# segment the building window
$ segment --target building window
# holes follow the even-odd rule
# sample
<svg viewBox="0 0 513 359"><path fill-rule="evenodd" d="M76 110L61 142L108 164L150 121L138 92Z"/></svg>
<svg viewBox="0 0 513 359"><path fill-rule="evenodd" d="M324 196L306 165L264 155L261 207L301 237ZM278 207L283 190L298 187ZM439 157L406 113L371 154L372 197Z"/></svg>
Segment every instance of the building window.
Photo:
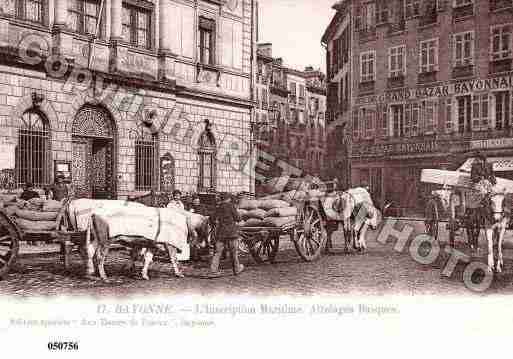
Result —
<svg viewBox="0 0 513 359"><path fill-rule="evenodd" d="M430 40L422 41L420 44L420 52L419 56L420 58L420 73L428 73L438 71L438 39L432 39Z"/></svg>
<svg viewBox="0 0 513 359"><path fill-rule="evenodd" d="M290 94L291 96L296 97L296 83L292 82L289 85Z"/></svg>
<svg viewBox="0 0 513 359"><path fill-rule="evenodd" d="M489 130L489 99L488 94L483 94L481 95L473 95L472 110L472 129L476 131L483 130Z"/></svg>
<svg viewBox="0 0 513 359"><path fill-rule="evenodd" d="M216 143L215 138L210 129L210 125L207 125L207 129L201 134L199 141L199 165L200 173L198 186L200 190L211 189L216 189Z"/></svg>
<svg viewBox="0 0 513 359"><path fill-rule="evenodd" d="M89 35L95 35L96 33L97 22L99 17L99 1L93 0L73 0L69 2L68 13L69 26L73 31Z"/></svg>
<svg viewBox="0 0 513 359"><path fill-rule="evenodd" d="M436 132L437 114L438 104L437 100L426 100L422 102L422 108L424 116L423 120L424 124L424 132L429 134Z"/></svg>
<svg viewBox="0 0 513 359"><path fill-rule="evenodd" d="M404 132L404 136L408 137L413 136L417 136L419 131L419 125L420 111L418 103L405 104L404 117L404 124L403 128Z"/></svg>
<svg viewBox="0 0 513 359"><path fill-rule="evenodd" d="M358 138L360 137L360 130L358 114L358 110L354 110L353 113L352 129L353 133L353 138L357 139Z"/></svg>
<svg viewBox="0 0 513 359"><path fill-rule="evenodd" d="M456 67L461 66L465 66L472 65L474 60L474 31L469 31L471 32L461 33L454 35L454 52L453 56L454 60L454 64Z"/></svg>
<svg viewBox="0 0 513 359"><path fill-rule="evenodd" d="M509 120L511 112L510 103L510 93L507 91L494 92L495 98L495 113L496 129L500 130L511 127Z"/></svg>
<svg viewBox="0 0 513 359"><path fill-rule="evenodd" d="M16 18L23 20L44 24L44 13L46 5L46 0L16 0Z"/></svg>
<svg viewBox="0 0 513 359"><path fill-rule="evenodd" d="M471 127L472 111L472 100L470 95L465 96L461 96L457 97L457 114L458 128L458 132L462 133L466 131L470 131Z"/></svg>
<svg viewBox="0 0 513 359"><path fill-rule="evenodd" d="M388 137L389 130L388 121L388 108L386 104L383 104L380 111L380 115L381 122L379 128L380 126L380 133L381 137Z"/></svg>
<svg viewBox="0 0 513 359"><path fill-rule="evenodd" d="M400 77L405 75L406 71L405 60L405 46L393 47L389 49L389 78L395 78Z"/></svg>
<svg viewBox="0 0 513 359"><path fill-rule="evenodd" d="M407 19L417 17L420 15L420 0L406 0L405 3L405 11L406 17Z"/></svg>
<svg viewBox="0 0 513 359"><path fill-rule="evenodd" d="M369 52L365 52L360 54L360 59L361 65L360 72L361 82L365 82L374 81L375 77L375 51L371 51Z"/></svg>
<svg viewBox="0 0 513 359"><path fill-rule="evenodd" d="M200 17L199 23L198 36L198 41L199 61L204 64L213 65L215 64L215 50L214 43L215 23L213 20Z"/></svg>
<svg viewBox="0 0 513 359"><path fill-rule="evenodd" d="M500 26L496 26L491 29L491 40L490 38L491 48L490 50L491 54L491 59L492 61L504 59L508 58L512 58L512 46L511 25L502 25Z"/></svg>
<svg viewBox="0 0 513 359"><path fill-rule="evenodd" d="M387 0L380 0L382 1L378 1L377 6L377 21L376 21L378 24L383 23L387 23L389 22L390 12L388 5L389 1Z"/></svg>
<svg viewBox="0 0 513 359"><path fill-rule="evenodd" d="M367 138L371 138L374 136L375 122L376 114L376 110L372 108L362 108L361 111L361 118L362 128L363 134L362 132L363 137Z"/></svg>
<svg viewBox="0 0 513 359"><path fill-rule="evenodd" d="M471 5L473 4L473 0L453 0L453 7L460 7L464 6Z"/></svg>
<svg viewBox="0 0 513 359"><path fill-rule="evenodd" d="M452 99L448 99L446 100L445 111L446 120L445 123L445 129L446 133L452 133L453 131L453 127L452 108Z"/></svg>
<svg viewBox="0 0 513 359"><path fill-rule="evenodd" d="M402 137L404 133L404 109L403 105L391 105L390 108L391 108L391 112L393 129L393 136L396 137Z"/></svg>
<svg viewBox="0 0 513 359"><path fill-rule="evenodd" d="M368 31L372 29L375 24L375 6L374 2L370 2L361 5L357 10L357 21L356 26L358 30L364 31Z"/></svg>
<svg viewBox="0 0 513 359"><path fill-rule="evenodd" d="M48 182L48 168L51 155L49 145L50 136L49 132L48 123L41 113L35 110L29 110L23 114L21 121L21 125L18 131L18 144L15 151L15 169L16 183L20 186L28 182L32 183L36 186L40 187L44 185Z"/></svg>
<svg viewBox="0 0 513 359"><path fill-rule="evenodd" d="M151 48L151 12L152 11L125 3L124 2L122 12L122 36L125 41L135 46L145 48Z"/></svg>
<svg viewBox="0 0 513 359"><path fill-rule="evenodd" d="M158 167L157 163L158 141L158 137L150 132L149 128L143 125L138 128L138 137L135 142L135 190L140 191L148 191L154 189L156 182L156 175L155 171Z"/></svg>

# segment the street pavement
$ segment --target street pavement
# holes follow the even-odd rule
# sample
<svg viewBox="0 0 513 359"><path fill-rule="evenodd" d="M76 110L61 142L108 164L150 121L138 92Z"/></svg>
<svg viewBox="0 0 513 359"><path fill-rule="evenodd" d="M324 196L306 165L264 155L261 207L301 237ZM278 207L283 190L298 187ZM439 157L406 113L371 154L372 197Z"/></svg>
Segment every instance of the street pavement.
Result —
<svg viewBox="0 0 513 359"><path fill-rule="evenodd" d="M57 247L52 245L34 246L23 245L19 259L14 268L0 284L0 295L19 297L50 296L62 295L73 296L111 297L116 296L124 297L163 294L198 294L202 295L223 294L244 294L260 296L279 295L308 296L325 294L330 295L474 295L513 294L513 233L507 233L504 269L503 273L497 274L488 289L483 292L469 290L462 279L466 265L460 262L449 277L442 276L451 255L444 250L448 235L442 224L440 231L440 255L430 264L422 264L411 258L409 241L400 252L395 247L396 241L391 238L384 244L378 242L376 237L380 230L368 233L368 250L363 254L345 254L340 238L335 237L333 253L325 255L315 262L305 263L297 254L287 237L283 237L275 264L256 264L249 255L241 256L247 270L235 278L232 274L229 263L224 262L223 277L212 279L205 278L209 263L184 264L185 279L178 279L173 276L170 264L161 262L154 263L149 271L150 281L143 281L139 274L131 275L124 270L128 257L126 250L111 251L105 267L111 282L83 278L84 268L77 253L73 255L71 272L64 271ZM398 221L395 228L400 229L406 225L412 227L413 231L410 240L424 231L424 223L413 221ZM481 253L469 260L485 263L486 245L482 237L480 243ZM469 254L461 236L458 240L457 250Z"/></svg>

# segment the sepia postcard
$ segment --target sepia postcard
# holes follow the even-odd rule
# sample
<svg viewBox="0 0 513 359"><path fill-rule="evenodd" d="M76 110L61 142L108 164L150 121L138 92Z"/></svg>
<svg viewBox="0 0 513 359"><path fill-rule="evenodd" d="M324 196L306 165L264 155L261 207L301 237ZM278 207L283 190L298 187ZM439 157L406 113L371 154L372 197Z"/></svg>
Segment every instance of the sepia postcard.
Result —
<svg viewBox="0 0 513 359"><path fill-rule="evenodd" d="M5 357L54 357L63 353L76 355L265 357L453 357L504 356L513 324L513 176L513 0L0 0L0 346Z"/></svg>

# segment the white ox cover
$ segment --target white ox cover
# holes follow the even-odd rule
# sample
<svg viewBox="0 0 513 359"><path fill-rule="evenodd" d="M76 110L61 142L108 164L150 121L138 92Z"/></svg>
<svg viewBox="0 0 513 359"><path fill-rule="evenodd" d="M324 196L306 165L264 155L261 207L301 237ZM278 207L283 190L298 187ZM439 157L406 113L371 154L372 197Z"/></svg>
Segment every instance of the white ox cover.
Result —
<svg viewBox="0 0 513 359"><path fill-rule="evenodd" d="M148 207L144 206L140 207L132 206L121 206L114 209L108 207L98 208L94 210L94 216L109 226L109 237L114 238L118 236L135 236L140 237L160 243L164 243L172 245L181 251L176 258L179 260L188 260L190 255L190 249L188 243L188 232L187 217L173 209Z"/></svg>
<svg viewBox="0 0 513 359"><path fill-rule="evenodd" d="M343 192L333 195L329 195L323 199L323 207L328 218L332 220L342 220L342 213L337 212L336 209L339 208L338 203L340 195L344 193ZM355 207L363 203L367 203L374 207L373 202L369 193L365 188L360 187L356 187L347 190L346 193L348 193L354 198L355 202Z"/></svg>
<svg viewBox="0 0 513 359"><path fill-rule="evenodd" d="M81 199L77 199L70 202L68 210L69 216L73 227L80 231L84 231L88 229L91 216L96 209L104 209L112 211L122 208L133 207L137 208L146 207L142 204L135 202L131 202L123 200L100 200L83 198Z"/></svg>

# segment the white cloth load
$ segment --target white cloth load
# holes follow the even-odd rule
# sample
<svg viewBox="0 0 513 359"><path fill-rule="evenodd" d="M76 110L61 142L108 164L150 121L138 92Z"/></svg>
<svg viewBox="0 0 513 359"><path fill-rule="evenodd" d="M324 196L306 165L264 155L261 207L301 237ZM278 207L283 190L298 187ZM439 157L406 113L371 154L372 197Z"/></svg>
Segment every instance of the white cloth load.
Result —
<svg viewBox="0 0 513 359"><path fill-rule="evenodd" d="M135 236L144 238L159 243L164 243L172 245L181 251L177 254L177 259L181 261L190 259L190 249L187 241L189 232L187 222L187 217L181 213L173 209L163 208L127 206L117 208L114 211L106 205L102 208L98 208L94 210L95 217L107 225L109 230L109 237L114 238L120 236Z"/></svg>
<svg viewBox="0 0 513 359"><path fill-rule="evenodd" d="M475 188L475 184L470 180L470 174L462 172L456 171L441 170L435 169L423 169L421 173L421 182L452 186L473 189ZM502 191L503 189L507 193L513 193L513 181L497 177L497 184L495 188Z"/></svg>
<svg viewBox="0 0 513 359"><path fill-rule="evenodd" d="M327 196L322 200L324 210L328 219L333 220L342 220L342 214L340 211L341 208L339 204L341 199L341 196L345 193L349 194L354 200L356 205L366 203L374 207L372 199L369 193L365 188L359 187L348 189L348 190L344 192L334 193Z"/></svg>

